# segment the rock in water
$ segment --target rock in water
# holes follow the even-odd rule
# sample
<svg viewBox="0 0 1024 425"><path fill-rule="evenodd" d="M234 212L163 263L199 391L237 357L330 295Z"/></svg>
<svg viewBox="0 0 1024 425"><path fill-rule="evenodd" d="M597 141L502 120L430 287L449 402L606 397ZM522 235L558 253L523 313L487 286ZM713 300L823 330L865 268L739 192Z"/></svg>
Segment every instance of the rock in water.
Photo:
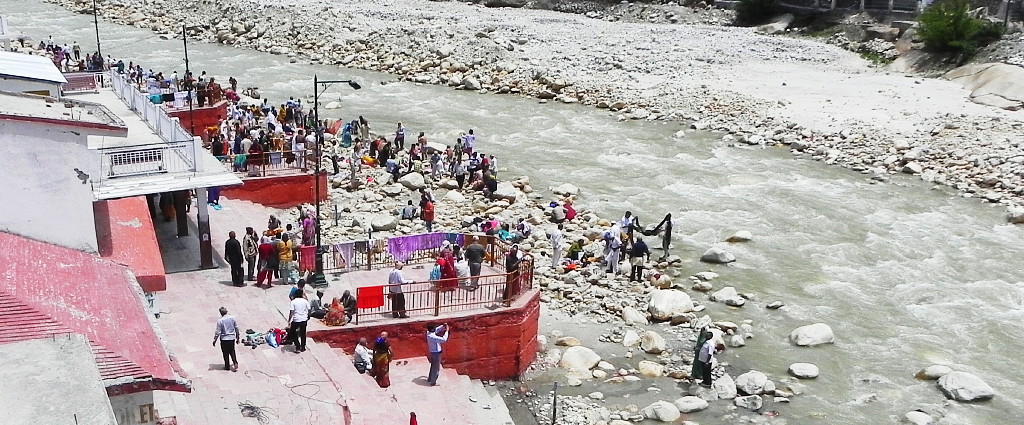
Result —
<svg viewBox="0 0 1024 425"><path fill-rule="evenodd" d="M700 411L706 409L709 405L708 401L695 396L685 396L674 401L673 403L681 413L690 413Z"/></svg>
<svg viewBox="0 0 1024 425"><path fill-rule="evenodd" d="M737 395L737 390L735 382L729 374L724 374L723 376L713 381L712 388L715 392L718 399L734 399Z"/></svg>
<svg viewBox="0 0 1024 425"><path fill-rule="evenodd" d="M461 81L461 85L462 85L468 90L480 90L481 86L478 80L474 78L470 77L466 77Z"/></svg>
<svg viewBox="0 0 1024 425"><path fill-rule="evenodd" d="M709 249L701 256L700 261L705 262L719 264L724 264L736 261L736 259L734 255L720 248L714 247Z"/></svg>
<svg viewBox="0 0 1024 425"><path fill-rule="evenodd" d="M798 378L803 379L809 379L816 378L819 374L819 369L816 365L808 363L795 363L790 365L788 370L790 374Z"/></svg>
<svg viewBox="0 0 1024 425"><path fill-rule="evenodd" d="M563 368L572 370L585 371L591 369L600 362L601 357L592 350L586 347L580 346L573 346L567 348L562 355L558 365Z"/></svg>
<svg viewBox="0 0 1024 425"><path fill-rule="evenodd" d="M653 319L662 321L669 320L674 316L692 312L694 308L693 303L689 295L682 291L670 289L653 290L648 305L648 311L652 316Z"/></svg>
<svg viewBox="0 0 1024 425"><path fill-rule="evenodd" d="M681 414L678 408L671 403L664 401L658 401L642 409L642 414L647 418L657 420L663 422L674 422L680 418Z"/></svg>
<svg viewBox="0 0 1024 425"><path fill-rule="evenodd" d="M734 404L738 407L745 408L751 410L756 410L761 408L763 404L762 398L758 395L752 395L748 396L736 397L734 400Z"/></svg>
<svg viewBox="0 0 1024 425"><path fill-rule="evenodd" d="M740 230L733 234L733 235L726 239L727 242L734 243L751 241L753 237L751 232L744 230Z"/></svg>
<svg viewBox="0 0 1024 425"><path fill-rule="evenodd" d="M822 344L834 343L835 339L832 329L827 325L823 323L817 323L800 327L791 332L790 339L793 343L799 346L814 346Z"/></svg>
<svg viewBox="0 0 1024 425"><path fill-rule="evenodd" d="M566 196L575 196L579 194L580 190L578 187L570 183L564 183L564 184L551 188L552 193L559 195Z"/></svg>
<svg viewBox="0 0 1024 425"><path fill-rule="evenodd" d="M967 402L988 400L993 398L995 394L993 389L986 383L976 376L967 372L953 371L939 378L937 384L942 391L947 397L954 400Z"/></svg>
<svg viewBox="0 0 1024 425"><path fill-rule="evenodd" d="M949 373L953 371L950 367L942 365L932 365L921 370L915 374L915 378L922 380L936 380Z"/></svg>
<svg viewBox="0 0 1024 425"><path fill-rule="evenodd" d="M735 381L736 383L737 390L748 395L758 395L764 392L768 382L768 378L764 373L757 371L750 371L738 376Z"/></svg>
<svg viewBox="0 0 1024 425"><path fill-rule="evenodd" d="M1015 224L1024 224L1024 207L1020 206L1012 206L1007 209L1007 219L1010 223Z"/></svg>
<svg viewBox="0 0 1024 425"><path fill-rule="evenodd" d="M400 178L398 182L407 188L412 190L416 190L426 187L425 180L422 174L413 172L405 175Z"/></svg>
<svg viewBox="0 0 1024 425"><path fill-rule="evenodd" d="M641 338L637 332L631 329L626 331L624 335L622 340L622 344L627 347L632 347L637 345L641 342Z"/></svg>
<svg viewBox="0 0 1024 425"><path fill-rule="evenodd" d="M906 422L916 425L931 425L935 423L930 415L924 412L917 410L908 412L904 415Z"/></svg>

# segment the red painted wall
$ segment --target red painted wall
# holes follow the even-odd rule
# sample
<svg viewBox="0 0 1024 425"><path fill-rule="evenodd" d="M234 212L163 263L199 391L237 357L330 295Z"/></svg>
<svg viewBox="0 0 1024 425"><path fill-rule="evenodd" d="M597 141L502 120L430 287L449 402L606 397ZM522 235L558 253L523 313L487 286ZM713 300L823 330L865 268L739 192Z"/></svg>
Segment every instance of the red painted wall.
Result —
<svg viewBox="0 0 1024 425"><path fill-rule="evenodd" d="M315 196L312 173L288 176L251 178L244 178L243 185L223 188L221 194L227 198L245 200L274 208L287 209L306 203L311 203ZM320 179L320 201L328 200L327 177L324 173Z"/></svg>
<svg viewBox="0 0 1024 425"><path fill-rule="evenodd" d="M513 379L521 375L535 359L540 309L538 290L532 290L523 295L511 308L485 313L444 318L438 320L433 318L376 324L341 327L309 331L308 336L317 341L326 342L333 347L351 351L361 336L371 341L383 331L387 331L395 358L400 359L425 356L427 352L425 337L425 324L443 321L449 323L452 329L451 337L443 347L442 364L474 379Z"/></svg>
<svg viewBox="0 0 1024 425"><path fill-rule="evenodd" d="M196 103L191 111L187 109L172 111L168 109L168 115L172 117L178 117L182 127L190 131L194 135L201 136L206 142L206 127L219 127L221 119L227 115L227 102L223 101L213 106L206 106L199 109Z"/></svg>
<svg viewBox="0 0 1024 425"><path fill-rule="evenodd" d="M98 201L93 204L98 248L101 257L106 258L131 269L143 290L149 292L166 291L166 278L160 249L157 242L155 231L146 197L139 196L114 200Z"/></svg>

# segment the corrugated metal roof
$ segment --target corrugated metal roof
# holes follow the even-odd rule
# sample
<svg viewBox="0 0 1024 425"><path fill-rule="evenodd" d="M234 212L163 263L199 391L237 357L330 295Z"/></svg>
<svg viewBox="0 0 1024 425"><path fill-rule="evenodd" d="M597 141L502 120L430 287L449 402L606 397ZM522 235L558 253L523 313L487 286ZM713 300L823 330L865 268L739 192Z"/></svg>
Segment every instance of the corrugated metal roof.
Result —
<svg viewBox="0 0 1024 425"><path fill-rule="evenodd" d="M5 77L11 77L32 80L64 84L68 83L66 79L60 71L48 57L43 56L9 52L0 52L0 76Z"/></svg>
<svg viewBox="0 0 1024 425"><path fill-rule="evenodd" d="M5 279L0 280L0 343L53 337L58 334L75 333L85 335L92 346L103 381L116 381L116 385L151 380L155 382L175 383L180 379L175 373L173 363L158 336L142 304L141 295L129 272L125 267L81 251L41 242L0 231L0 246L18 246L17 250L0 250L0 260L5 266Z"/></svg>

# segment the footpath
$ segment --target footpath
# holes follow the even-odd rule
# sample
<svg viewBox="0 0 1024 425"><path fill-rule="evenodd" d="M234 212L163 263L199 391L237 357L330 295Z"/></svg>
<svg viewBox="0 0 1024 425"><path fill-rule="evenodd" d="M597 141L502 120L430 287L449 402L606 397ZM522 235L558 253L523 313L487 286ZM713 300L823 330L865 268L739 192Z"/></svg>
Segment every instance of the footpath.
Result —
<svg viewBox="0 0 1024 425"><path fill-rule="evenodd" d="M155 403L160 418L175 417L177 425L242 424L408 424L410 413L416 412L419 424L500 425L513 423L497 389L445 368L436 387L426 386L425 378L429 365L425 357L394 361L391 367L391 388L380 389L370 376L357 374L348 353L310 339L306 353L295 353L291 346L275 348L264 345L253 348L239 345L238 350L239 372L224 371L219 347L211 346L219 306L224 306L235 316L243 333L248 329L261 332L286 326L289 286L281 285L266 289L251 286L233 287L226 266L217 269L168 274L168 290L161 294L156 306L161 315L157 321L164 333L169 350L180 365L180 373L193 383L192 393L157 392ZM221 211L211 211L211 224L216 258L222 258L222 246L228 230L244 231L245 226L259 227L274 210L243 201L223 200Z"/></svg>

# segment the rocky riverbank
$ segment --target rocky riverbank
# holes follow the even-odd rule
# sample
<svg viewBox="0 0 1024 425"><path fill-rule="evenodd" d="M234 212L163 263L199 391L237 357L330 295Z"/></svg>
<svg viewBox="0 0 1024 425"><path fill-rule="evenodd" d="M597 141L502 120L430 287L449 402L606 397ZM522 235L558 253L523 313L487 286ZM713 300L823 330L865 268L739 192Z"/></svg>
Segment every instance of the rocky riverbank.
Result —
<svg viewBox="0 0 1024 425"><path fill-rule="evenodd" d="M850 168L881 182L898 173L918 174L924 180L953 187L968 196L1011 207L1024 204L1024 159L1016 136L1022 131L1021 114L970 104L962 88L947 81L885 74L852 53L812 41L756 34L752 29L701 25L673 25L672 13L615 12L622 5L575 15L540 10L489 8L453 2L375 0L337 2L330 6L306 0L287 5L257 1L203 2L188 10L168 1L99 1L100 12L105 19L149 29L169 37L178 37L184 24L189 37L280 54L299 60L386 72L404 80L483 92L527 96L549 101L586 104L610 110L618 119L691 120L695 128L716 131L735 144L790 148L795 154ZM70 9L91 14L91 5L78 0L54 0ZM1016 207L1011 221L1024 221L1024 211ZM643 19L666 23L635 23L626 18L634 15ZM724 21L713 17L705 22Z"/></svg>

